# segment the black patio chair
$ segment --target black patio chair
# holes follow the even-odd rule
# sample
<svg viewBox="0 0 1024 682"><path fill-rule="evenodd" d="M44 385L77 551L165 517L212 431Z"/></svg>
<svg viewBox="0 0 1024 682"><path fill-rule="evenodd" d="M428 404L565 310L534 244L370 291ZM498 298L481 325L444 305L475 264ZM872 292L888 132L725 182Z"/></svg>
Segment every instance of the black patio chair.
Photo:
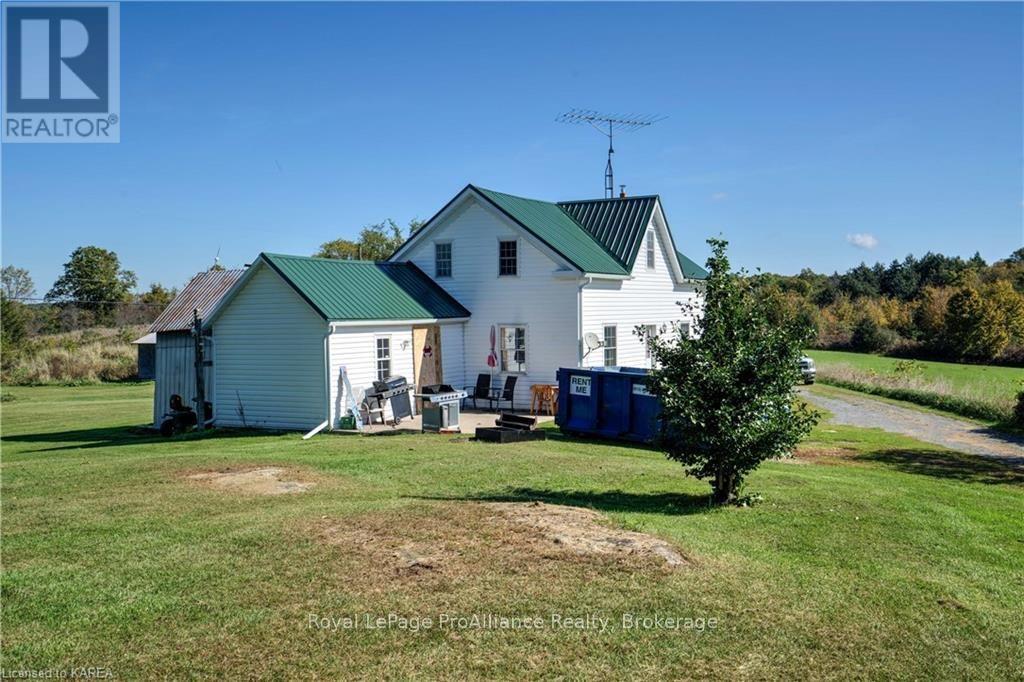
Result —
<svg viewBox="0 0 1024 682"><path fill-rule="evenodd" d="M518 377L514 375L506 377L504 387L500 393L493 394L491 401L492 408L496 405L500 411L502 402L509 402L509 412L514 412L514 392Z"/></svg>
<svg viewBox="0 0 1024 682"><path fill-rule="evenodd" d="M477 409L476 400L487 400L489 405L493 398L490 386L491 380L491 376L486 373L479 373L475 386L467 386L463 388L468 392L467 398L473 401L473 409Z"/></svg>

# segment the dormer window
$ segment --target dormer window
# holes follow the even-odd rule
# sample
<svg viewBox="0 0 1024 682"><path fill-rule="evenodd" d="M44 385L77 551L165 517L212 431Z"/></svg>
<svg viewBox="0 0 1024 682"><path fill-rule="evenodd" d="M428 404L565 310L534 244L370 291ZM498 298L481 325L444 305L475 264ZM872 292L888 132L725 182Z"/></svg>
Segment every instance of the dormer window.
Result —
<svg viewBox="0 0 1024 682"><path fill-rule="evenodd" d="M646 247L646 261L647 269L652 270L656 268L656 244L654 231L652 230L647 232Z"/></svg>
<svg viewBox="0 0 1024 682"><path fill-rule="evenodd" d="M435 243L435 276L439 278L452 277L452 244L449 242Z"/></svg>
<svg viewBox="0 0 1024 682"><path fill-rule="evenodd" d="M507 241L503 240L499 242L499 276L518 276L518 258L517 241L513 240Z"/></svg>

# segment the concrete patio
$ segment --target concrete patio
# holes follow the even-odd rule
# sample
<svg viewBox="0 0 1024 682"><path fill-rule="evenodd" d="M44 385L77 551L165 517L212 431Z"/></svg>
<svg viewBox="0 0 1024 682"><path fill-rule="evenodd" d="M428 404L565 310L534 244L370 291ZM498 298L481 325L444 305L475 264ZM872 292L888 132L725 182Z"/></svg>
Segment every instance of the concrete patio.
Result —
<svg viewBox="0 0 1024 682"><path fill-rule="evenodd" d="M460 418L461 433L473 437L477 428L494 426L499 414L495 412L476 410L462 410ZM422 424L421 415L417 414L409 418L403 419L396 427L386 424L378 424L368 425L362 433L372 435L400 432L407 433L422 433ZM534 415L537 419L538 425L547 422L553 421L554 417L550 415ZM516 412L515 414L522 416L531 416L526 412Z"/></svg>

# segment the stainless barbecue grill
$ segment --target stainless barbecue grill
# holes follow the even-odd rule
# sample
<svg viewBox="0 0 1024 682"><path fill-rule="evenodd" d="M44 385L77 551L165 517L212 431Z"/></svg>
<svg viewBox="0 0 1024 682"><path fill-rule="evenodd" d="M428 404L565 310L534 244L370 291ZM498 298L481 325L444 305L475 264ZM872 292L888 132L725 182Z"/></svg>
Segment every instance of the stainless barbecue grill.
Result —
<svg viewBox="0 0 1024 682"><path fill-rule="evenodd" d="M422 430L446 433L460 432L460 403L467 395L466 391L457 390L446 384L423 385L420 393L416 394L420 401L420 410L422 417Z"/></svg>
<svg viewBox="0 0 1024 682"><path fill-rule="evenodd" d="M380 415L381 423L385 423L385 408L390 405L392 418L391 425L396 426L403 418L412 417L412 408L409 396L410 387L405 377L401 376L392 376L380 381L373 382L372 388L366 389L363 402L363 407L367 413L369 423L373 423L375 416Z"/></svg>

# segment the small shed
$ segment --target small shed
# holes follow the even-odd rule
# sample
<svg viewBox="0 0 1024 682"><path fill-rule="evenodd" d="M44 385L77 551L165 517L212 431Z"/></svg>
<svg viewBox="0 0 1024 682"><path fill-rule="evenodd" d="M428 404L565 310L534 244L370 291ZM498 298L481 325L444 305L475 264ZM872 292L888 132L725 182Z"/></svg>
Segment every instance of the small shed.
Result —
<svg viewBox="0 0 1024 682"><path fill-rule="evenodd" d="M462 386L462 333L470 312L413 263L350 261L261 253L233 288L203 320L215 343L214 372L219 399L214 401L214 419L217 426L299 430L335 427L374 381L403 375L413 386L435 381Z"/></svg>
<svg viewBox="0 0 1024 682"><path fill-rule="evenodd" d="M132 342L137 348L137 378L141 380L152 380L155 376L156 333L150 332Z"/></svg>
<svg viewBox="0 0 1024 682"><path fill-rule="evenodd" d="M154 426L158 426L163 415L167 412L171 395L177 394L182 397L184 404L194 408L195 388L195 345L192 337L193 311L198 309L201 316L211 311L224 295L244 274L244 269L231 270L212 270L199 273L187 284L150 327L150 335L155 335L154 376L155 382L153 416ZM204 376L206 401L213 402L215 396L214 375L211 366L206 366ZM213 356L211 340L208 336L205 340L205 360L209 361Z"/></svg>

